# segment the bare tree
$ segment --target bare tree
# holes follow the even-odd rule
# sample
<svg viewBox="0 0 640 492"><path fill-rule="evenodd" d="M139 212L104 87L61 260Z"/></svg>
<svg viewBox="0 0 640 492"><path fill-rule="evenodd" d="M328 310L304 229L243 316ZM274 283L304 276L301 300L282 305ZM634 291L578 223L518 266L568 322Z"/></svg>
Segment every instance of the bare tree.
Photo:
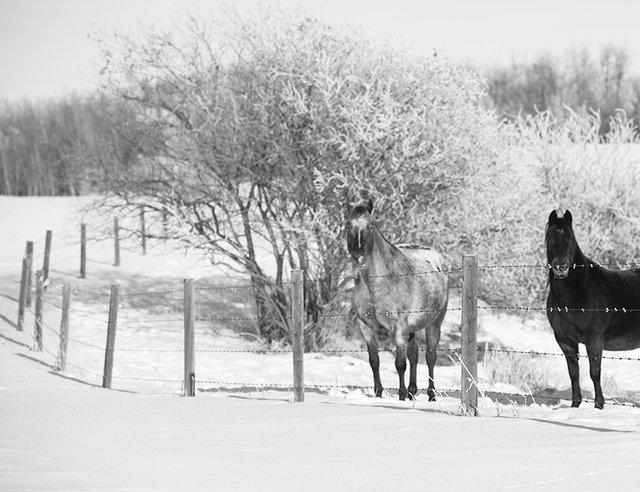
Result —
<svg viewBox="0 0 640 492"><path fill-rule="evenodd" d="M127 103L138 119L126 130L137 138L135 163L112 169L107 181L123 206L142 203L171 213L182 238L236 269L248 273L254 288L261 333L267 340L279 339L287 332L288 296L286 273L291 267L305 270L309 344L322 344L322 314L336 295L336 288L345 273L346 261L341 235L345 210L350 201L365 196L375 196L392 239L419 242L447 249L459 247L459 238L445 228L459 189L467 184L469 165L488 165L493 155L497 125L493 114L478 108L485 88L477 75L442 59L406 53L356 32L332 26L302 14L263 9L255 19L230 15L231 23L215 24L191 18L179 30L168 33L150 33L141 40L114 35L102 38L104 91ZM272 263L275 274L268 275L268 263ZM260 252L268 248L268 261Z"/></svg>

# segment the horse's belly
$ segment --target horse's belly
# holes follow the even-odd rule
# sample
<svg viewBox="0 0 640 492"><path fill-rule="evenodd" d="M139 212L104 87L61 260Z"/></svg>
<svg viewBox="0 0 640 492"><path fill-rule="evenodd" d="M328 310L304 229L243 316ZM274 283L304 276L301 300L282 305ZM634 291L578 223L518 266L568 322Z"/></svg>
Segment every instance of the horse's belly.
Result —
<svg viewBox="0 0 640 492"><path fill-rule="evenodd" d="M604 333L604 349L614 351L634 350L635 349L640 348L640 322L636 321L636 323L629 325L613 326Z"/></svg>

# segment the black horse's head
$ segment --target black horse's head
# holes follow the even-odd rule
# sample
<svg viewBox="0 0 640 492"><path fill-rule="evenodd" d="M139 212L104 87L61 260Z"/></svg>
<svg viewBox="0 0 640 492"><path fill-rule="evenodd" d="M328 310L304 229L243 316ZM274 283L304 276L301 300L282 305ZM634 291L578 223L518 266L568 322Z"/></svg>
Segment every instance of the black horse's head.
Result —
<svg viewBox="0 0 640 492"><path fill-rule="evenodd" d="M360 266L364 265L366 258L371 252L373 248L373 237L374 225L372 217L373 207L373 202L370 198L366 204L360 204L349 209L347 216L346 230L348 251L352 259L357 262Z"/></svg>
<svg viewBox="0 0 640 492"><path fill-rule="evenodd" d="M573 264L577 248L577 244L572 227L572 216L568 209L563 214L560 210L555 210L550 213L546 229L546 235L545 240L547 252L547 260L553 276L558 279L563 279L568 276L570 267Z"/></svg>

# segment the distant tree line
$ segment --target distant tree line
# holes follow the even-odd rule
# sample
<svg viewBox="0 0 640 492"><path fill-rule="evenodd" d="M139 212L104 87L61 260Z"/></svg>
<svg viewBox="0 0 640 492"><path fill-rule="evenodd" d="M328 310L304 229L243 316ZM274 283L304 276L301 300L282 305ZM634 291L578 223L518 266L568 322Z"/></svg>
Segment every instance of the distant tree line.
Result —
<svg viewBox="0 0 640 492"><path fill-rule="evenodd" d="M628 118L634 122L636 126L640 126L640 75L632 72L631 56L624 48L609 44L596 53L584 47L570 50L562 56L555 57L544 53L527 63L514 62L509 66L485 68L479 70L487 79L489 104L494 107L499 116L513 119L519 114L529 115L549 110L560 118L565 112L563 108L567 107L577 112L587 113L591 111L599 111L601 120L600 135L606 134L610 130L611 120L619 110L623 110Z"/></svg>
<svg viewBox="0 0 640 492"><path fill-rule="evenodd" d="M78 195L99 191L104 181L95 171L108 169L114 159L122 166L132 165L143 142L135 139L136 118L131 103L104 94L87 96L71 95L62 99L36 102L23 101L17 102L0 101L0 195ZM636 127L640 126L640 76L631 71L631 55L623 48L608 44L597 53L584 48L573 49L560 57L540 55L530 62L515 62L508 66L479 68L479 72L487 79L486 104L495 110L500 119L514 120L518 117L549 111L562 120L567 108L580 114L599 113L600 136L610 132L612 117L622 110Z"/></svg>
<svg viewBox="0 0 640 492"><path fill-rule="evenodd" d="M71 95L62 99L39 102L0 102L0 194L22 196L50 195L73 196L99 191L102 180L96 171L106 159L115 156L124 164L131 161L135 154L133 150L137 144L129 133L118 131L134 118L127 106L112 99L97 95L87 96ZM105 141L110 143L110 149L105 149ZM117 118L119 125L113 124Z"/></svg>

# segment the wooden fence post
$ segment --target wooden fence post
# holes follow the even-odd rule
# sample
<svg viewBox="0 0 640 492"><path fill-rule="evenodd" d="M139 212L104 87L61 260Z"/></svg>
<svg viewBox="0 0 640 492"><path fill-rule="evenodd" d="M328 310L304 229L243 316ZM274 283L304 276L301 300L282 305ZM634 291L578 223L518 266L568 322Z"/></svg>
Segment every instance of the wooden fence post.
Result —
<svg viewBox="0 0 640 492"><path fill-rule="evenodd" d="M80 263L80 278L85 279L86 277L86 224L82 222L81 227L81 240Z"/></svg>
<svg viewBox="0 0 640 492"><path fill-rule="evenodd" d="M147 251L146 250L146 235L145 214L144 207L140 207L140 229L141 237L142 255L146 255Z"/></svg>
<svg viewBox="0 0 640 492"><path fill-rule="evenodd" d="M303 271L299 269L291 270L292 286L292 322L293 344L293 368L294 390L294 402L304 402L304 369L303 365L304 359L304 337L303 333L304 325L304 296Z"/></svg>
<svg viewBox="0 0 640 492"><path fill-rule="evenodd" d="M26 289L26 298L25 305L30 308L32 304L32 295L31 288L32 290L33 262L33 257L34 245L33 241L27 241L26 246L26 251L25 253L27 261L27 266Z"/></svg>
<svg viewBox="0 0 640 492"><path fill-rule="evenodd" d="M195 397L195 292L193 279L184 279L184 397Z"/></svg>
<svg viewBox="0 0 640 492"><path fill-rule="evenodd" d="M69 285L64 285L62 292L62 308L60 328L60 336L58 356L56 367L58 371L65 371L66 367L68 342L69 320L69 315L71 295L71 289Z"/></svg>
<svg viewBox="0 0 640 492"><path fill-rule="evenodd" d="M45 248L43 266L43 282L49 278L49 274L50 258L52 239L52 231L47 229L46 233Z"/></svg>
<svg viewBox="0 0 640 492"><path fill-rule="evenodd" d="M116 284L111 286L110 301L107 337L105 352L105 358L102 388L111 388L114 359L114 353L119 301L119 285Z"/></svg>
<svg viewBox="0 0 640 492"><path fill-rule="evenodd" d="M36 290L35 309L34 336L36 344L35 350L42 351L43 345L43 315L44 293L44 270L40 270L36 272Z"/></svg>
<svg viewBox="0 0 640 492"><path fill-rule="evenodd" d="M24 319L25 307L26 303L27 291L26 293L28 282L27 278L28 272L28 262L26 257L27 256L23 257L21 278L20 287L18 307L18 317L16 327L18 331L24 331Z"/></svg>
<svg viewBox="0 0 640 492"><path fill-rule="evenodd" d="M118 218L114 216L114 246L115 250L114 255L114 266L120 266L120 250L119 229Z"/></svg>
<svg viewBox="0 0 640 492"><path fill-rule="evenodd" d="M162 208L162 217L163 237L163 241L166 242L168 238L168 212L166 208Z"/></svg>
<svg viewBox="0 0 640 492"><path fill-rule="evenodd" d="M478 389L477 384L477 303L478 281L478 264L476 255L463 255L463 264L462 309L461 338L462 347L461 366L461 402L464 413L477 416Z"/></svg>

